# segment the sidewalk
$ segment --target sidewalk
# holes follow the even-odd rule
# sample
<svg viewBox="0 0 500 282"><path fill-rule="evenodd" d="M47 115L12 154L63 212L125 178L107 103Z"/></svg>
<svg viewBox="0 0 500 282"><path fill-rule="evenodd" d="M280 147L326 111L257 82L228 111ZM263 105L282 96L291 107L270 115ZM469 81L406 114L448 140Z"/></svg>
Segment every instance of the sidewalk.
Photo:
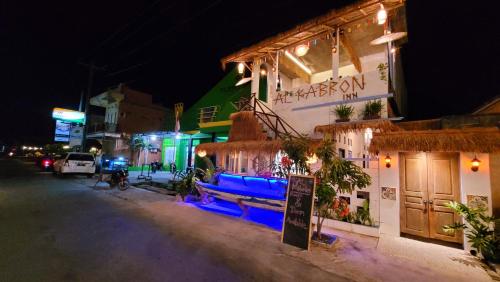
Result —
<svg viewBox="0 0 500 282"><path fill-rule="evenodd" d="M173 175L172 173L165 171L158 171L154 174L150 172L150 176L152 177L152 181L156 182L165 183L169 182L172 179ZM145 181L144 179L137 179L137 178L141 173L140 171L129 171L129 179L132 184L133 184ZM148 174L145 170L142 174L145 176L149 175Z"/></svg>
<svg viewBox="0 0 500 282"><path fill-rule="evenodd" d="M112 190L98 192L108 200L137 205L143 210L145 215L174 236L180 238L188 244L194 244L197 248L207 250L226 264L237 270L255 273L256 278L265 277L280 281L300 281L325 280L362 281L493 281L476 259L461 250L421 242L404 238L385 237L375 238L337 230L331 230L339 237L339 241L330 249L313 245L310 252L280 243L280 233L271 229L236 218L215 214L200 210L189 204L177 202L175 198L140 189L132 188L124 192Z"/></svg>

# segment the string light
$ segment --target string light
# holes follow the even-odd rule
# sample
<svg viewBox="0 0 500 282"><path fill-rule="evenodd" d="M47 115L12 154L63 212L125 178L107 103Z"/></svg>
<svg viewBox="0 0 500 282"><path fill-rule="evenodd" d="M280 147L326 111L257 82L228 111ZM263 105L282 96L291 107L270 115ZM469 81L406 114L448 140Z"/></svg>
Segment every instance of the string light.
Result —
<svg viewBox="0 0 500 282"><path fill-rule="evenodd" d="M237 67L238 71L239 74L243 74L245 68L244 64L240 62Z"/></svg>
<svg viewBox="0 0 500 282"><path fill-rule="evenodd" d="M384 8L383 4L380 4L380 9L377 13L377 21L378 25L384 25L387 19L387 12Z"/></svg>
<svg viewBox="0 0 500 282"><path fill-rule="evenodd" d="M307 44L299 44L295 49L295 55L299 57L306 55L309 50L309 45Z"/></svg>

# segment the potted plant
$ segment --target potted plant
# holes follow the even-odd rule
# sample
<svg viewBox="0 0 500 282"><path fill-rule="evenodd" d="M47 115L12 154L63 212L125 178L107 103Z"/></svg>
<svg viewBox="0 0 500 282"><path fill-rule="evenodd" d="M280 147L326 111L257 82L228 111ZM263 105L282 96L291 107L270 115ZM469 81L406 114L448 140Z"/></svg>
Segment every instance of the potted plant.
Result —
<svg viewBox="0 0 500 282"><path fill-rule="evenodd" d="M383 106L382 101L380 100L376 100L374 101L368 101L365 105L363 112L363 119L366 120L374 119L378 119L381 117L381 113Z"/></svg>
<svg viewBox="0 0 500 282"><path fill-rule="evenodd" d="M475 250L471 250L471 254L476 255L478 251L481 254L485 261L490 262L500 262L500 238L496 232L495 234L495 225L499 220L494 217L485 215L485 208L471 208L464 204L453 201L445 205L450 208L462 217L463 217L467 224L456 222L450 225L443 226L443 230L450 233L459 230L465 230L468 241Z"/></svg>
<svg viewBox="0 0 500 282"><path fill-rule="evenodd" d="M317 218L316 231L312 239L322 242L329 240L321 232L323 223L329 214L331 209L335 202L337 195L341 193L351 193L357 188L365 188L371 184L371 177L367 174L358 166L352 162L339 157L335 154L333 141L329 138L325 138L315 153L322 162L321 168L315 173L318 183L316 187L316 198Z"/></svg>
<svg viewBox="0 0 500 282"><path fill-rule="evenodd" d="M334 110L338 118L337 120L336 118L336 122L346 122L350 121L350 119L354 112L354 108L352 106L348 106L344 104L340 104L342 105L337 106Z"/></svg>

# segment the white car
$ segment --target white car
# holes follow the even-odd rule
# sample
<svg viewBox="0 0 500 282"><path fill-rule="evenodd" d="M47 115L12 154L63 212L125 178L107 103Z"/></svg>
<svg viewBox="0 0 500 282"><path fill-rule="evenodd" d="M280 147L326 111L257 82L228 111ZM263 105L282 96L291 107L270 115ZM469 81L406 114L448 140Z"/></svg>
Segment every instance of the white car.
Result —
<svg viewBox="0 0 500 282"><path fill-rule="evenodd" d="M63 155L55 161L53 165L54 169L54 173L58 175L71 174L86 174L89 178L93 176L96 170L96 165L94 156L92 154L75 152L71 152Z"/></svg>

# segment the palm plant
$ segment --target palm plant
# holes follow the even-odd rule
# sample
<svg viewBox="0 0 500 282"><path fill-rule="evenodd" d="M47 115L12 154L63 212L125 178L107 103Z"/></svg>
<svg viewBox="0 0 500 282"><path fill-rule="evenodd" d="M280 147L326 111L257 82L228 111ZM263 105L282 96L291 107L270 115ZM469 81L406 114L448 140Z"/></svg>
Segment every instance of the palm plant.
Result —
<svg viewBox="0 0 500 282"><path fill-rule="evenodd" d="M365 105L363 112L363 118L366 119L375 119L380 118L380 115L383 108L383 104L381 100L377 100L373 101L368 101Z"/></svg>
<svg viewBox="0 0 500 282"><path fill-rule="evenodd" d="M295 173L302 174L306 174L310 173L309 165L307 163L307 154L309 150L310 144L310 139L306 135L302 135L298 137L293 137L288 133L282 141L282 148L292 162L295 167Z"/></svg>
<svg viewBox="0 0 500 282"><path fill-rule="evenodd" d="M488 261L496 261L500 260L500 237L495 232L495 225L500 221L494 217L485 215L485 208L471 208L464 204L453 201L445 205L453 210L462 217L463 217L467 224L456 222L450 225L443 226L443 230L451 233L460 230L466 230L466 236L472 247L482 254L483 258ZM475 252L470 251L474 255Z"/></svg>
<svg viewBox="0 0 500 282"><path fill-rule="evenodd" d="M342 105L337 106L334 110L338 118L336 121L340 122L349 121L354 112L354 110L353 106L348 106L344 104L340 104Z"/></svg>
<svg viewBox="0 0 500 282"><path fill-rule="evenodd" d="M335 154L333 141L327 137L323 141L316 151L316 154L322 162L322 166L315 174L319 182L316 188L316 194L317 200L316 204L317 210L317 228L316 233L317 239L321 240L321 233L322 225L325 219L329 214L329 210L338 194L345 193L351 193L357 188L361 189L365 188L371 184L371 177L367 174L358 166L352 162L339 157Z"/></svg>

